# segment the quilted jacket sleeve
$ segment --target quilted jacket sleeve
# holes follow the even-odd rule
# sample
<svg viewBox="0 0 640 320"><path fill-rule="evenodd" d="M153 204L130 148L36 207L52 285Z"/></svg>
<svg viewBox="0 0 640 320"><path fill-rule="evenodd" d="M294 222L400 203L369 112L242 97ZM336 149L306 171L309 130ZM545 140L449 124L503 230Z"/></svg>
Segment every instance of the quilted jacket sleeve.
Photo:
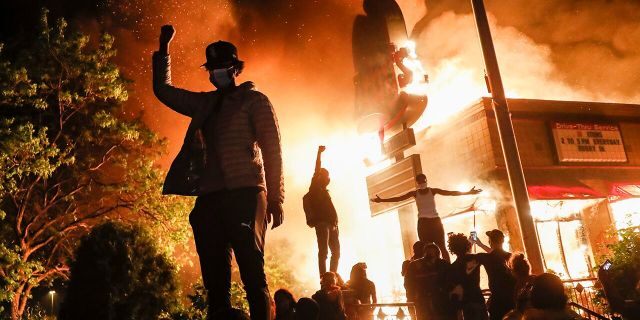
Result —
<svg viewBox="0 0 640 320"><path fill-rule="evenodd" d="M158 52L154 52L153 57L153 90L156 97L163 103L173 110L185 116L192 117L196 109L203 98L203 93L190 91L174 87L171 81L171 59L169 55L165 55Z"/></svg>
<svg viewBox="0 0 640 320"><path fill-rule="evenodd" d="M251 109L253 125L255 129L258 146L260 147L263 159L266 183L267 187L267 197L269 202L277 202L282 203L284 200L284 180L282 155L278 122L273 107L267 97L260 93L256 92L256 97L251 105Z"/></svg>

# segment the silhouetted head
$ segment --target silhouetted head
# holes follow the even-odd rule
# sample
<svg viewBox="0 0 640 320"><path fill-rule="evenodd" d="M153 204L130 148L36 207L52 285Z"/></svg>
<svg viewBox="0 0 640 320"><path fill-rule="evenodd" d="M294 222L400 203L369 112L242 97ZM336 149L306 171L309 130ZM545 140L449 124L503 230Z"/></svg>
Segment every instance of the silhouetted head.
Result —
<svg viewBox="0 0 640 320"><path fill-rule="evenodd" d="M319 307L315 300L306 297L304 298L300 298L296 306L296 320L317 320L319 317Z"/></svg>
<svg viewBox="0 0 640 320"><path fill-rule="evenodd" d="M457 256L460 256L470 252L472 245L464 234L458 233L453 233L448 235L448 248L450 252Z"/></svg>
<svg viewBox="0 0 640 320"><path fill-rule="evenodd" d="M413 249L414 257L416 258L420 258L424 256L424 243L421 241L416 241L413 245Z"/></svg>
<svg viewBox="0 0 640 320"><path fill-rule="evenodd" d="M296 302L295 298L291 292L285 289L278 289L274 294L273 298L275 302L276 315L289 314L293 312Z"/></svg>
<svg viewBox="0 0 640 320"><path fill-rule="evenodd" d="M509 267L513 275L517 278L522 279L530 275L530 265L528 261L523 253L520 253L512 255L509 261Z"/></svg>
<svg viewBox="0 0 640 320"><path fill-rule="evenodd" d="M354 265L351 270L350 276L350 280L353 281L358 281L362 280L367 279L367 276L366 271L367 267L366 263L362 262L359 262Z"/></svg>
<svg viewBox="0 0 640 320"><path fill-rule="evenodd" d="M428 184L427 183L427 179L426 175L422 174L418 174L415 179L417 187L420 189L422 189L427 188Z"/></svg>
<svg viewBox="0 0 640 320"><path fill-rule="evenodd" d="M427 260L433 260L437 259L441 257L441 251L439 247L434 243L430 242L425 245L424 249L425 253L424 254L424 258Z"/></svg>
<svg viewBox="0 0 640 320"><path fill-rule="evenodd" d="M541 309L561 310L565 308L567 303L568 299L565 293L564 286L561 279L556 275L549 273L543 273L543 274L536 276L532 283L531 294L531 304L534 308Z"/></svg>
<svg viewBox="0 0 640 320"><path fill-rule="evenodd" d="M327 288L332 287L337 285L337 278L335 273L331 272L325 272L321 277L321 288Z"/></svg>
<svg viewBox="0 0 640 320"><path fill-rule="evenodd" d="M502 250L505 238L505 237L502 231L495 229L489 231L485 232L489 239L489 244L492 249L496 250Z"/></svg>
<svg viewBox="0 0 640 320"><path fill-rule="evenodd" d="M243 70L244 66L244 62L238 59L238 54L237 49L232 43L224 41L217 41L207 46L205 53L207 61L203 65L209 73L209 79L211 83L219 89L224 89L230 87L235 86L235 79Z"/></svg>
<svg viewBox="0 0 640 320"><path fill-rule="evenodd" d="M324 188L325 188L329 185L330 181L330 177L329 172L328 170L324 168L320 168L315 178L317 183L319 187Z"/></svg>

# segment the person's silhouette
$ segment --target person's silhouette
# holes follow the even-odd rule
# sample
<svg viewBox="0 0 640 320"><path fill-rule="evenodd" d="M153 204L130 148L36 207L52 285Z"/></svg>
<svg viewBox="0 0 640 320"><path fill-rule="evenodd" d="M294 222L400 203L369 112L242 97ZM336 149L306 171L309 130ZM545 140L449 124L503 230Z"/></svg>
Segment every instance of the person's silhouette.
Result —
<svg viewBox="0 0 640 320"><path fill-rule="evenodd" d="M387 198L382 198L376 195L376 198L371 199L372 202L396 202L405 200L414 197L418 211L418 222L417 231L419 240L425 243L433 242L439 247L443 255L443 259L450 263L450 258L445 245L445 237L443 225L436 209L435 199L435 195L456 196L477 194L483 191L474 187L468 191L464 192L460 191L452 191L436 188L428 187L426 175L420 173L416 178L417 189L397 197Z"/></svg>
<svg viewBox="0 0 640 320"><path fill-rule="evenodd" d="M264 270L264 241L267 225L272 219L274 228L283 223L282 203L284 196L282 161L279 129L273 107L265 95L255 90L251 81L236 85L236 77L242 72L244 64L238 57L237 49L233 44L223 41L214 42L206 48L206 61L203 65L208 72L210 81L218 89L210 92L193 92L174 87L171 81L169 46L175 34L174 27L167 25L161 28L159 50L153 54L153 87L156 97L171 109L191 119L182 148L172 164L165 180L163 194L171 194L197 196L195 205L189 217L200 262L204 286L208 292L208 319L227 319L223 314L231 309L230 296L231 254L234 253L247 294L252 320L265 320L270 318L270 298Z"/></svg>
<svg viewBox="0 0 640 320"><path fill-rule="evenodd" d="M317 237L318 249L319 274L322 276L326 271L326 261L329 249L331 250L331 255L329 271L336 272L338 267L340 252L340 248L338 222L338 216L327 188L330 182L330 178L329 171L321 166L321 160L322 154L326 149L324 145L318 147L314 174L310 185L308 194L310 207L313 217L313 226L315 229Z"/></svg>

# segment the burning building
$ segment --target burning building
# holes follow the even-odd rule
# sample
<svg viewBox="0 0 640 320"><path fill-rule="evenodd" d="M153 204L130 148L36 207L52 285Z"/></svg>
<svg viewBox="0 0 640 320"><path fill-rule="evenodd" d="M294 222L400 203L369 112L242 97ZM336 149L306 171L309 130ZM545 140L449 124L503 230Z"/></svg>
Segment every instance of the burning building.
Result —
<svg viewBox="0 0 640 320"><path fill-rule="evenodd" d="M567 279L577 279L589 277L605 252L609 232L621 228L640 225L640 105L520 99L509 99L509 105L530 199L531 213L534 219L545 269L552 270ZM446 188L465 190L475 185L485 190L480 196L456 197L441 197L438 206L446 231L467 233L474 230L483 235L485 231L497 228L505 232L511 251L523 251L520 229L512 201L495 118L489 98L484 98L447 123L426 129L417 135L417 145L407 151L421 155L421 169L428 176L430 185Z"/></svg>

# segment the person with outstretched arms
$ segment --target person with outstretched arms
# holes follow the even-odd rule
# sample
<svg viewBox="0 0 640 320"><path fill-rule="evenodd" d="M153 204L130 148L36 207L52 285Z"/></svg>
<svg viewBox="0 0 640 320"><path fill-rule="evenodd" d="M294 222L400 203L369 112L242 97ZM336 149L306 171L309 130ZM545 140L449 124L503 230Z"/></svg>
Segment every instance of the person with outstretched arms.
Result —
<svg viewBox="0 0 640 320"><path fill-rule="evenodd" d="M403 201L407 199L414 198L418 211L418 220L417 231L419 240L425 243L433 242L439 247L443 255L443 259L450 263L450 258L445 243L445 237L443 225L436 208L435 195L453 196L472 195L480 193L482 190L474 187L468 191L451 191L438 188L434 188L428 187L426 175L420 173L416 178L417 189L397 197L387 198L382 198L376 195L376 198L371 199L372 202L396 202Z"/></svg>

